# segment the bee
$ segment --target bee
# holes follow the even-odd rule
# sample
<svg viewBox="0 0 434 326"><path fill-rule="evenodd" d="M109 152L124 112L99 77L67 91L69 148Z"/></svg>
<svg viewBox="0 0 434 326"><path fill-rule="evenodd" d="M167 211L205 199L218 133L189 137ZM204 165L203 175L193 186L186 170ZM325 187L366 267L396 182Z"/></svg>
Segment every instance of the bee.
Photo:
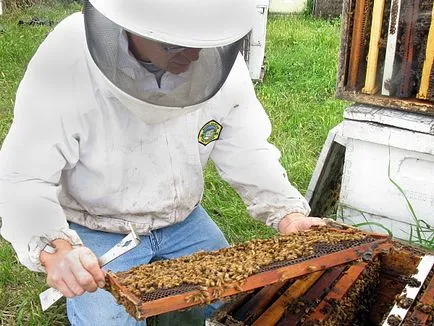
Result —
<svg viewBox="0 0 434 326"><path fill-rule="evenodd" d="M245 243L236 245L213 252L198 252L192 255L164 261L158 261L150 264L137 266L122 274L123 284L135 295L146 293L151 293L160 289L166 289L178 287L183 284L197 285L203 290L202 297L197 296L185 298L196 302L206 302L213 298L221 296L225 289L231 287L241 291L245 281L264 267L278 261L287 261L314 254L314 245L323 244L327 246L338 245L343 241L362 239L365 235L353 231L349 232L335 231L326 227L319 227L308 231L299 232L289 235L276 237L269 239L253 239ZM311 271L317 270L317 266L308 266ZM213 288L211 294L203 289Z"/></svg>

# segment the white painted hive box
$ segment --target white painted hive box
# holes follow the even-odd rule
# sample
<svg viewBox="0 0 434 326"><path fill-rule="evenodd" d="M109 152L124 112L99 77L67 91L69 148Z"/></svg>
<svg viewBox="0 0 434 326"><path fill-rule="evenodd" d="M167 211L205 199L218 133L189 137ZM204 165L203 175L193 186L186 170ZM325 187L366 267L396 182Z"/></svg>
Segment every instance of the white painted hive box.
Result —
<svg viewBox="0 0 434 326"><path fill-rule="evenodd" d="M290 13L301 12L305 9L307 4L307 0L271 0L270 3L270 12L275 13L281 13L285 14Z"/></svg>
<svg viewBox="0 0 434 326"><path fill-rule="evenodd" d="M262 81L265 71L264 62L266 39L266 31L268 12L269 4L269 0L255 0L256 5L256 9L253 28L246 40L247 44L245 44L246 47L243 52L250 74L251 79L254 81Z"/></svg>
<svg viewBox="0 0 434 326"><path fill-rule="evenodd" d="M434 116L428 116L363 105L355 105L346 109L342 129L342 135L347 139L345 161L340 196L341 213L345 222L351 224L363 223L368 221L380 224L392 231L393 235L398 238L409 240L411 231L413 231L413 240L417 236L415 228L416 224L415 217L419 219L420 225L425 227L429 225L434 229ZM363 229L384 233L385 229L371 224ZM421 235L427 237L433 234L433 230ZM415 214L413 215L406 200L406 196ZM392 180L401 188L401 192Z"/></svg>

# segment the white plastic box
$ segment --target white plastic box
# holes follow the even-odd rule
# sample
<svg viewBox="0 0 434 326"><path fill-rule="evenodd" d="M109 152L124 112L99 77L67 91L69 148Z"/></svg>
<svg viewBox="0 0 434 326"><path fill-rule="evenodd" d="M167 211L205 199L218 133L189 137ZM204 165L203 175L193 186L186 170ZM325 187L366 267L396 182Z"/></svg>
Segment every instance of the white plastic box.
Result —
<svg viewBox="0 0 434 326"><path fill-rule="evenodd" d="M346 139L345 160L340 195L340 204L342 217L346 223L353 224L363 223L368 221L380 224L389 229L395 237L408 240L411 232L411 225L416 226L415 217L434 228L434 116L427 116L405 112L362 105L356 105L346 109L340 135ZM383 233L384 229L375 225L365 226L365 229ZM413 215L407 202L407 198L415 214ZM412 236L416 236L415 227Z"/></svg>
<svg viewBox="0 0 434 326"><path fill-rule="evenodd" d="M307 4L307 0L271 0L270 3L270 12L277 13L290 13L301 12L305 9Z"/></svg>
<svg viewBox="0 0 434 326"><path fill-rule="evenodd" d="M262 81L265 71L264 62L266 38L266 29L269 5L269 0L255 0L256 10L254 20L254 25L246 40L243 51L244 57L249 70L250 76L253 81Z"/></svg>

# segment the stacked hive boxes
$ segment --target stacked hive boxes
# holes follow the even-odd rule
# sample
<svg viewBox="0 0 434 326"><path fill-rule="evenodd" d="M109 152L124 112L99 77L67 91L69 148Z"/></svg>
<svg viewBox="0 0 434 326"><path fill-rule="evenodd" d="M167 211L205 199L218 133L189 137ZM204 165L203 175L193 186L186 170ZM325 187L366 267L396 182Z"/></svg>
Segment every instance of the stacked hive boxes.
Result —
<svg viewBox="0 0 434 326"><path fill-rule="evenodd" d="M360 103L345 110L344 121L339 127L339 135L344 141L346 149L342 171L343 177L339 185L341 214L346 222L358 224L370 224L365 228L384 232L387 228L396 237L415 240L415 234L419 243L433 234L430 227L434 225L434 11L432 0L345 0L343 6L341 46L337 87L337 97Z"/></svg>

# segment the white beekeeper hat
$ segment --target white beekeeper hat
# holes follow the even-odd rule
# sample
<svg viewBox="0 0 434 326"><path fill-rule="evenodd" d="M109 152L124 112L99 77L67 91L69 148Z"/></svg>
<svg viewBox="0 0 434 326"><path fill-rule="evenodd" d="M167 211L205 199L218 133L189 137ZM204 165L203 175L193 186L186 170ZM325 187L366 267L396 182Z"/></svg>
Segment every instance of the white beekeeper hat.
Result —
<svg viewBox="0 0 434 326"><path fill-rule="evenodd" d="M214 96L224 83L236 59L244 36L251 30L254 13L254 3L250 0L92 0L85 0L84 12L87 44L92 59L107 79L120 90L137 99L154 105L168 107L189 107L203 102ZM127 32L161 43L165 47L176 46L201 49L198 60L191 63L187 72L183 73L183 83L170 90L144 90L135 85L136 81L119 69L120 35Z"/></svg>

